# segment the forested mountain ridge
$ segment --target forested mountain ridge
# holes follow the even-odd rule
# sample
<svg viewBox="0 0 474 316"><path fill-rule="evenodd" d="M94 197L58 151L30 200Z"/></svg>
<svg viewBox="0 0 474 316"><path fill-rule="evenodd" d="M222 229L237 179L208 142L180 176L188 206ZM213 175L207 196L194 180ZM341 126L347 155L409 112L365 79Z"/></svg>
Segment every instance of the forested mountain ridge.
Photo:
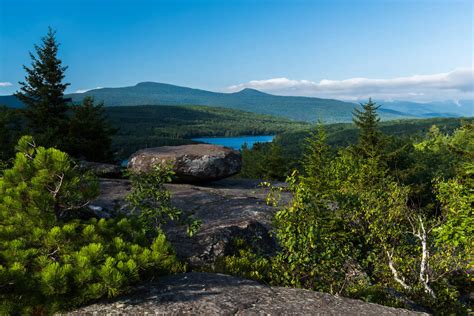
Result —
<svg viewBox="0 0 474 316"><path fill-rule="evenodd" d="M282 96L269 94L253 89L244 89L238 92L230 93L215 92L178 86L169 84L149 82L142 82L134 86L115 88L103 88L90 90L84 93L76 93L65 95L76 103L81 102L85 96L93 96L96 101L103 102L107 106L167 105L201 105L223 107L258 113L278 116L300 121L316 121L320 120L326 123L343 122L350 122L353 108L358 105L354 103L331 99L325 99L312 97ZM383 106L378 110L383 120L422 117L438 117L472 115L469 111L469 103L461 111L453 104L442 104L435 107L430 104L423 104L400 101L393 102L379 102ZM21 103L14 96L0 96L0 103L15 108L21 107Z"/></svg>
<svg viewBox="0 0 474 316"><path fill-rule="evenodd" d="M322 120L329 122L349 121L354 104L336 100L302 97L277 96L251 89L246 89L233 93L224 93L195 89L160 83L144 82L131 87L117 88L108 88L92 90L82 94L73 94L69 97L78 102L86 95L94 96L97 101L103 101L108 106L141 105L188 105L190 104L223 107L263 114L274 115L300 121L313 121ZM388 115L392 117L393 113Z"/></svg>

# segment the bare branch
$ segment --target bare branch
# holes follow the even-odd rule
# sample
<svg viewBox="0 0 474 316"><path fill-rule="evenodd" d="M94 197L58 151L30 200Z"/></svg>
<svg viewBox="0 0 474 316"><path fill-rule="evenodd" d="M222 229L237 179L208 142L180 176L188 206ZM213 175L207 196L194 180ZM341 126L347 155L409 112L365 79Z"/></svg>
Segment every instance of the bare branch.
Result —
<svg viewBox="0 0 474 316"><path fill-rule="evenodd" d="M436 298L434 292L429 285L430 280L428 272L429 266L429 261L428 263L429 255L429 251L427 245L427 234L421 216L418 217L420 226L419 231L419 237L421 241L422 249L422 257L420 265L420 272L419 277L424 287L426 293L430 295L431 297Z"/></svg>
<svg viewBox="0 0 474 316"><path fill-rule="evenodd" d="M394 256L388 251L386 251L386 252L388 259L389 267L391 271L395 281L400 284L403 288L407 290L408 290L412 288L406 284L403 277L401 277L398 275L398 271L395 269L392 258Z"/></svg>
<svg viewBox="0 0 474 316"><path fill-rule="evenodd" d="M56 187L53 192L51 192L54 198L56 198L56 197L60 190L63 182L64 176L64 174L60 174L62 175L57 175L58 179L59 177L59 182L56 186Z"/></svg>

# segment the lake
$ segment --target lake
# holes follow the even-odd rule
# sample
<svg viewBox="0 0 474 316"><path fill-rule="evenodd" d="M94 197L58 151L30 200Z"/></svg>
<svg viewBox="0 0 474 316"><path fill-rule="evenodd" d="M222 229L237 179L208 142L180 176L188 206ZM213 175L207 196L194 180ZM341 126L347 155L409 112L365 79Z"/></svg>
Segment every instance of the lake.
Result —
<svg viewBox="0 0 474 316"><path fill-rule="evenodd" d="M192 140L201 142L209 144L218 145L232 148L237 150L241 149L245 143L250 149L256 143L263 143L270 142L274 139L274 135L268 135L266 136L248 136L226 137L207 137L193 138Z"/></svg>

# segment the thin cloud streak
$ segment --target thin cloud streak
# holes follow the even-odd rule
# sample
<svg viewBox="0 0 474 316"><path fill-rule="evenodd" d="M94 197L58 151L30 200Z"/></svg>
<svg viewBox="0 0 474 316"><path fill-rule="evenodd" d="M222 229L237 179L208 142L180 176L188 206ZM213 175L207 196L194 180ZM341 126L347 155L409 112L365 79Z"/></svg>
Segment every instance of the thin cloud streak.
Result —
<svg viewBox="0 0 474 316"><path fill-rule="evenodd" d="M450 72L427 75L417 75L387 79L352 78L343 80L332 80L324 79L318 82L306 80L296 80L285 78L276 78L265 80L254 80L249 82L228 87L225 91L232 92L240 91L245 88L251 88L271 93L285 95L294 95L320 97L353 100L366 99L370 97L387 100L399 99L425 101L429 101L453 99L474 98L474 68L457 68Z"/></svg>
<svg viewBox="0 0 474 316"><path fill-rule="evenodd" d="M8 87L12 86L12 83L10 82L0 82L0 87Z"/></svg>
<svg viewBox="0 0 474 316"><path fill-rule="evenodd" d="M100 89L103 87L95 87L97 88L85 89L80 89L75 91L74 93L84 93L89 91L91 90Z"/></svg>

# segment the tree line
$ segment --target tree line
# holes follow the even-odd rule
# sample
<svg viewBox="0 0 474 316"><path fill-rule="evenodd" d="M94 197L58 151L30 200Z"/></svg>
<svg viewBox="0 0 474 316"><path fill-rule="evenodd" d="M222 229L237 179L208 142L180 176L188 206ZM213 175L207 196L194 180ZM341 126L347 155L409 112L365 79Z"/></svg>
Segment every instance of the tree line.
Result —
<svg viewBox="0 0 474 316"><path fill-rule="evenodd" d="M240 177L247 178L283 181L295 169L302 171L302 163L305 153L307 140L312 134L315 126L301 128L294 130L289 130L276 135L272 143L256 143L252 148L246 147L242 148L243 165ZM378 127L386 139L386 143L393 147L410 147L411 143L424 139L430 132L432 126L436 125L440 132L446 134L451 134L463 125L474 122L473 118L431 118L429 119L410 119L395 121L386 121L378 123ZM324 125L326 136L326 141L333 153L340 149L357 143L359 131L355 123L338 123Z"/></svg>
<svg viewBox="0 0 474 316"><path fill-rule="evenodd" d="M125 159L138 149L149 147L189 144L194 143L190 138L201 137L223 136L228 137L244 135L271 135L300 130L307 128L308 124L291 121L287 119L275 117L226 108L199 106L179 106L153 105L151 106L131 106L107 107L106 112L111 124L118 129L117 134L113 136L113 142L112 146L117 158Z"/></svg>

